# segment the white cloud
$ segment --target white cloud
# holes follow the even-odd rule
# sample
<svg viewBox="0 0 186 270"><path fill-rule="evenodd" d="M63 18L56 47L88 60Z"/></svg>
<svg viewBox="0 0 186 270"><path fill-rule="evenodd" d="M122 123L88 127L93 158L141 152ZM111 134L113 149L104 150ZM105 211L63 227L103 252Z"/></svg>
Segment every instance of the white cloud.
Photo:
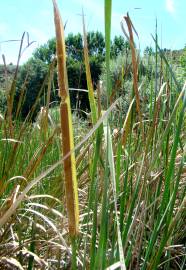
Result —
<svg viewBox="0 0 186 270"><path fill-rule="evenodd" d="M166 9L169 13L174 14L175 13L175 9L174 0L166 0L166 4L165 2L166 6Z"/></svg>
<svg viewBox="0 0 186 270"><path fill-rule="evenodd" d="M40 13L41 17L45 17L48 18L48 17L53 15L52 10L44 9L40 11Z"/></svg>
<svg viewBox="0 0 186 270"><path fill-rule="evenodd" d="M47 42L47 41L50 37L43 31L37 28L33 27L30 26L27 30L29 33L31 39L35 41L39 44L43 44L43 43Z"/></svg>
<svg viewBox="0 0 186 270"><path fill-rule="evenodd" d="M8 25L5 23L1 23L0 21L0 34L2 35L6 33L8 29Z"/></svg>

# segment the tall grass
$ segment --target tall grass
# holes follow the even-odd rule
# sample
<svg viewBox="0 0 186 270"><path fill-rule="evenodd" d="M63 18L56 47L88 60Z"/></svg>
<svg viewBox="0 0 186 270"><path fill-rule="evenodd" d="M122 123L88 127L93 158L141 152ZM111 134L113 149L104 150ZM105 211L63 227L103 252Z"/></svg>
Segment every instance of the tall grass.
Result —
<svg viewBox="0 0 186 270"><path fill-rule="evenodd" d="M84 44L84 53L89 97L93 127L81 123L78 129L78 118L71 115L69 99L63 26L56 1L53 1L56 32L58 75L61 103L58 107L50 110L50 93L55 61L49 66L49 71L32 109L24 121L18 117L24 100L23 95L15 111L15 119L12 114L12 100L14 92L10 90L11 96L7 100L9 111L7 115L1 115L0 145L1 175L0 198L1 202L0 215L0 269L144 269L185 269L185 208L186 148L185 144L186 136L185 130L186 84L180 86L169 62L158 44L157 35L155 40L156 53L147 60L153 64L150 80L139 77L137 53L134 44L133 31L136 32L128 14L125 18L129 33L123 29L130 42L132 57L132 78L133 86L128 94L130 100L126 113L121 113L122 97L118 97L110 82L110 45L112 0L105 0L106 81L107 97L107 107L105 112L101 110L100 98L96 101L92 84L85 27L83 20ZM45 107L44 125L37 123L33 125L31 118L44 88L48 89ZM142 100L148 90L146 85L150 85L149 100ZM16 73L10 89L16 89ZM158 64L161 60L161 76L158 76ZM117 135L112 132L117 128ZM27 90L23 84L23 92ZM49 117L50 123L46 121Z"/></svg>

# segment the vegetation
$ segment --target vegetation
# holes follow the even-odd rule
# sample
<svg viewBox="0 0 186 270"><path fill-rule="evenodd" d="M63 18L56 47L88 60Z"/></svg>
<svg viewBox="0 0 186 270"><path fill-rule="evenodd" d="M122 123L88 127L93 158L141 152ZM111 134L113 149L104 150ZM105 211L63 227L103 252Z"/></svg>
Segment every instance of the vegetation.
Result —
<svg viewBox="0 0 186 270"><path fill-rule="evenodd" d="M47 75L47 70L54 58L56 53L56 39L52 38L45 44L36 49L31 59L20 68L18 81L15 101L18 100L21 91L21 87L24 83L25 79L28 73L25 101L21 113L23 118L27 115L30 109L33 104L38 91L42 86L44 79ZM76 34L70 33L66 39L67 66L68 78L68 83L70 88L83 89L87 89L87 83L83 52L83 39L80 33ZM100 32L89 32L87 35L90 67L92 76L93 85L95 88L102 70L102 65L105 58L105 43L103 34ZM79 92L79 93L71 91L70 94L72 108L87 112L90 110L89 102L87 93L83 92ZM122 51L125 46L128 46L128 42L126 41L121 37L115 37L112 43L112 57L116 58L118 54ZM59 101L58 92L54 90L52 92L51 101ZM54 89L57 89L57 70L56 68L54 78ZM45 101L42 94L40 102L40 106L44 105ZM39 104L37 111L39 110Z"/></svg>
<svg viewBox="0 0 186 270"><path fill-rule="evenodd" d="M86 25L83 17L83 37L70 35L66 40L67 59L65 51L65 42L62 23L56 1L53 0L56 38L34 52L34 57L20 69L15 66L11 77L1 77L4 102L0 114L0 199L1 203L0 214L0 269L137 269L185 269L186 257L185 241L186 231L185 225L186 189L186 113L185 49L174 60L171 53L160 49L156 38L154 39L156 50L147 48L142 58L134 45L135 32L129 15L125 16L127 27L121 26L129 40L123 43L121 38L115 38L114 45L110 42L111 12L111 0L105 0L105 39L98 33L86 33ZM89 106L90 118L82 119L76 114L71 115L69 91L67 86L81 88L84 80L79 75L79 63L83 64ZM91 63L101 57L99 65L94 67L98 77L102 79L102 84L94 84L94 74ZM76 64L78 72L72 73L76 82L80 79L80 85L70 85L72 78L70 74ZM57 79L59 87L59 98L56 97ZM101 39L101 48L97 47L97 41ZM80 88L76 93L82 93ZM57 44L57 51L55 45L54 40Z"/></svg>

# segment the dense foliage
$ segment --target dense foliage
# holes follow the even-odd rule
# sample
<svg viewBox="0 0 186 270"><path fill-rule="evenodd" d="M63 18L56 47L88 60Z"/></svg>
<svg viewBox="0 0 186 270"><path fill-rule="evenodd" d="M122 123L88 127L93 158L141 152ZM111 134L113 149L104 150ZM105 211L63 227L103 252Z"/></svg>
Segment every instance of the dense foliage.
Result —
<svg viewBox="0 0 186 270"><path fill-rule="evenodd" d="M18 100L20 93L20 87L23 83L28 73L27 83L27 91L22 113L24 117L28 112L34 101L47 73L47 68L55 56L56 51L55 38L51 39L45 44L36 49L31 59L21 67L18 81L17 98ZM83 42L81 33L75 34L70 33L66 39L67 65L68 78L69 88L87 89L87 85L83 52ZM95 89L101 73L103 64L105 57L105 42L103 34L100 32L88 32L87 37L89 53L89 59L92 78L94 87ZM78 108L84 111L89 111L89 103L87 93L78 93L74 91L70 92L72 108ZM121 37L115 37L111 46L111 55L114 60L125 48L129 48L129 44ZM58 100L57 91L53 90L52 100ZM57 89L57 75L55 72L54 89ZM44 104L44 98L42 98L40 104Z"/></svg>

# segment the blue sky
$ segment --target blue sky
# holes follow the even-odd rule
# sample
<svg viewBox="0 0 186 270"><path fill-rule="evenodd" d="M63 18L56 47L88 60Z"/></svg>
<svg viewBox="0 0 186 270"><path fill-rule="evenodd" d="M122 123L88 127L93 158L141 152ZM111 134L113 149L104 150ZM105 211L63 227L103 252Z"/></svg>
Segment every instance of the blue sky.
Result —
<svg viewBox="0 0 186 270"><path fill-rule="evenodd" d="M158 25L159 42L163 48L178 49L183 48L186 43L186 30L185 26L186 6L186 0L112 0L112 36L122 34L120 26L120 22L123 16L128 12L139 35L141 48L143 49L148 45L154 46L151 36L155 28L155 19L157 16ZM0 55L5 54L7 63L16 62L19 47L17 42L12 42L4 43L3 41L15 39L19 39L24 31L29 31L30 39L36 41L30 48L26 50L22 57L22 63L26 61L31 55L34 49L41 45L54 36L53 10L51 0L0 0ZM104 32L104 0L58 0L59 5L63 21L67 21L66 35L70 32L82 32L82 20L80 15L83 6L85 15L87 30L98 30ZM2 63L2 57L0 57L0 63Z"/></svg>

